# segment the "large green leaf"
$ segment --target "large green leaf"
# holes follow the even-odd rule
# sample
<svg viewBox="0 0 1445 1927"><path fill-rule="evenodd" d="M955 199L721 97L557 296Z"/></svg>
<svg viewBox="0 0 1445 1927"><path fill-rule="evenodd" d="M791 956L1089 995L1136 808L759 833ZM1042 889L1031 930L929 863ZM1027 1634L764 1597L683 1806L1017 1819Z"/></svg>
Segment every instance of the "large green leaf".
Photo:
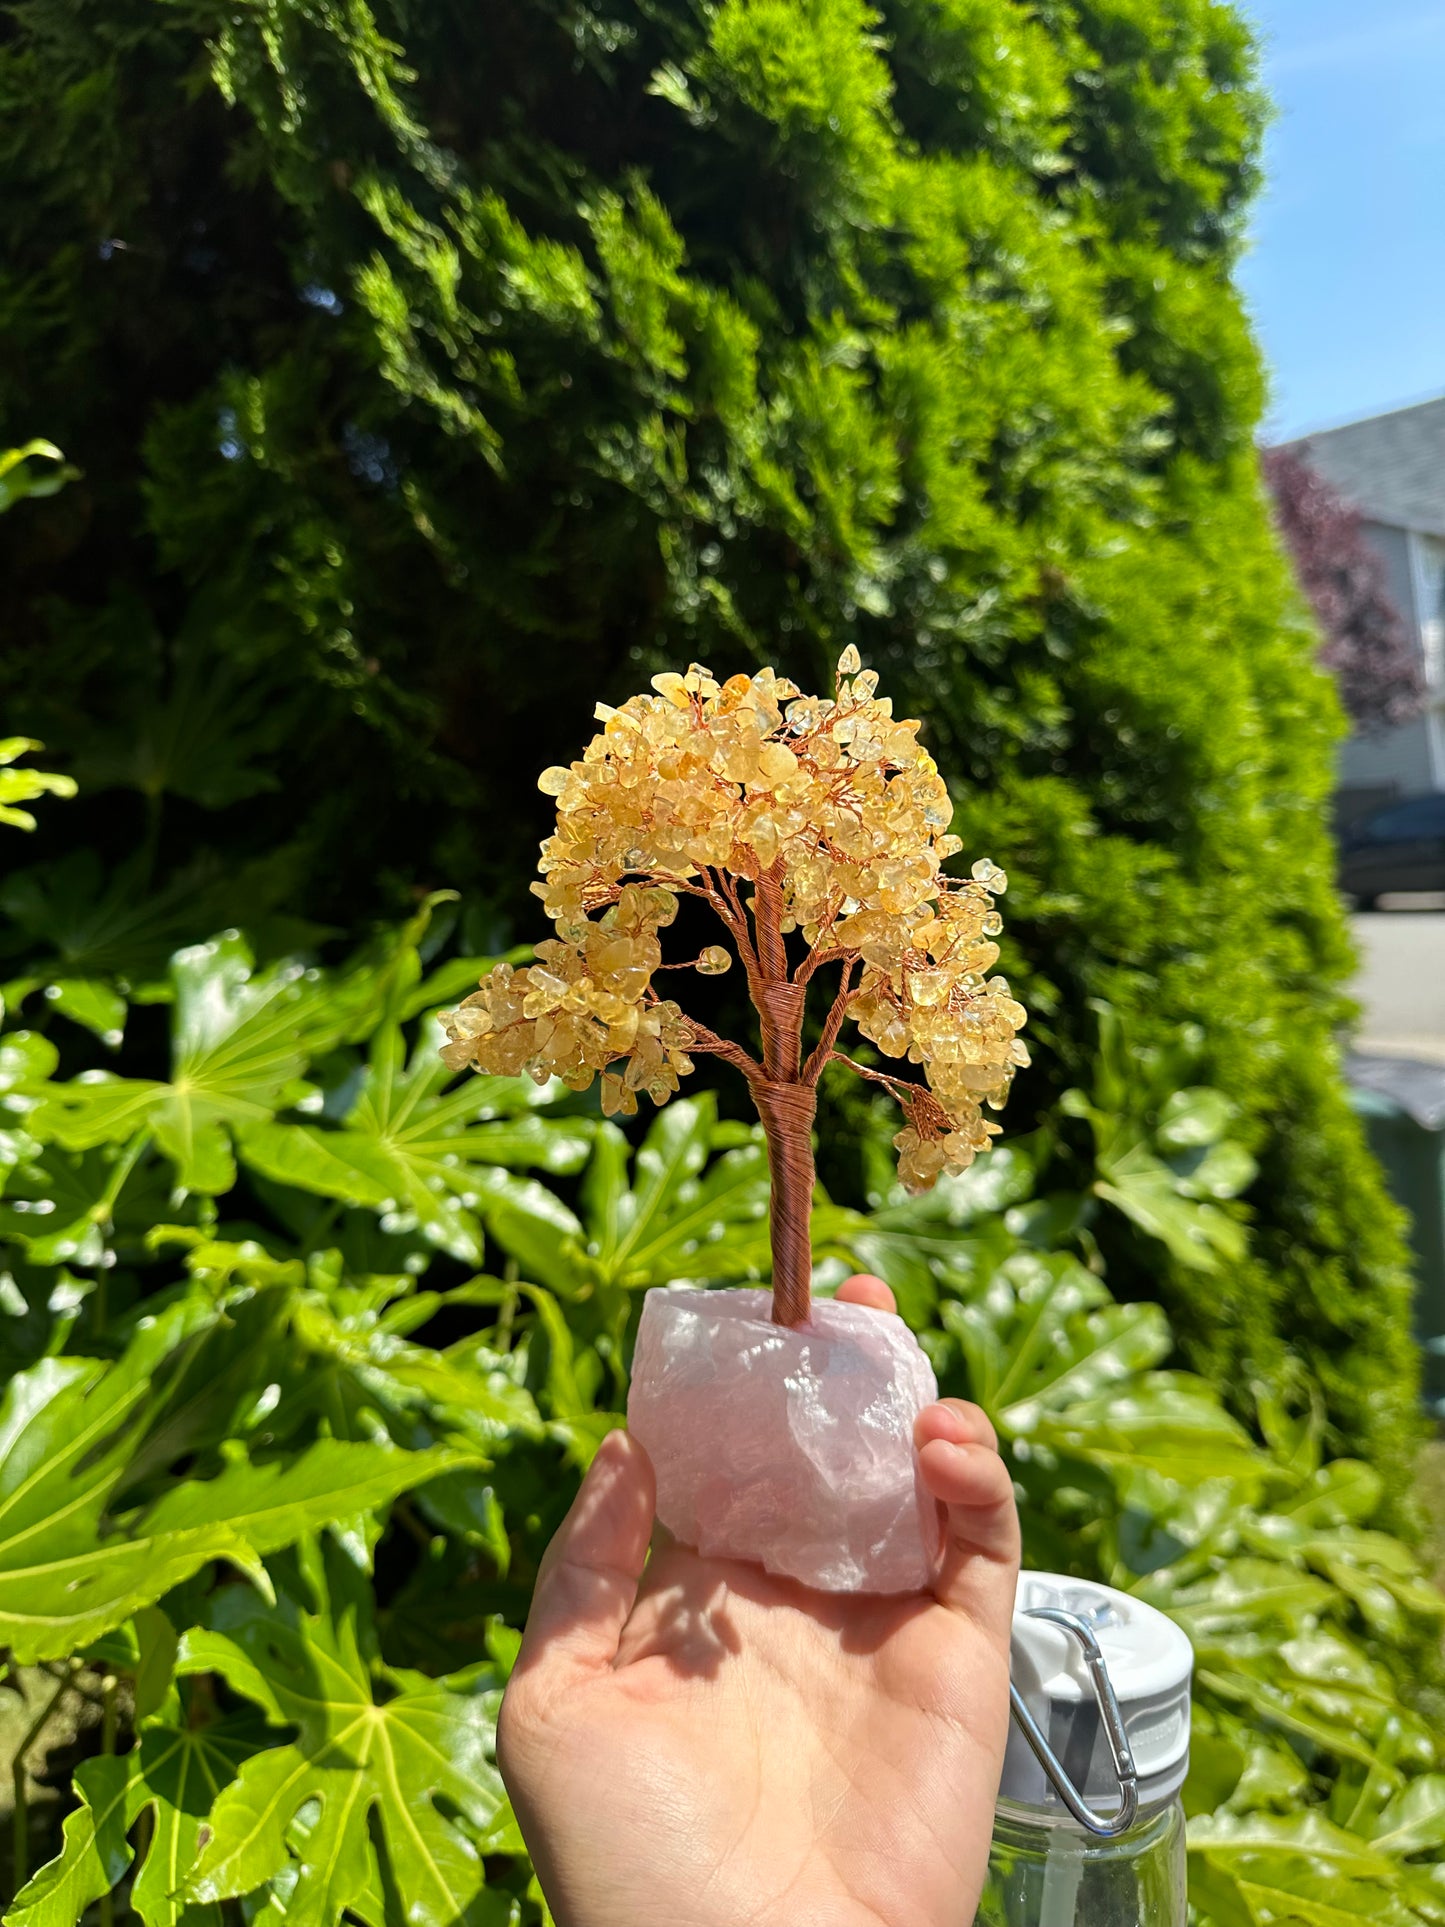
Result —
<svg viewBox="0 0 1445 1927"><path fill-rule="evenodd" d="M193 632L167 651L157 637L151 658L159 665L170 654L169 675L134 683L99 727L77 733L77 773L86 794L117 788L132 789L152 799L172 794L214 811L281 787L273 753L305 699L256 661L238 660L217 644L216 627L227 612L203 604L193 606L188 619ZM132 627L145 620L142 610L124 611ZM202 621L207 625L202 635L194 632Z"/></svg>
<svg viewBox="0 0 1445 1927"><path fill-rule="evenodd" d="M1157 1605L1165 1606L1197 1643L1221 1633L1274 1624L1290 1631L1301 1627L1333 1602L1329 1584L1286 1561L1265 1560L1245 1556L1214 1563L1206 1576L1186 1585L1170 1574L1157 1575L1140 1590Z"/></svg>
<svg viewBox="0 0 1445 1927"><path fill-rule="evenodd" d="M544 1096L530 1080L465 1076L459 1083L440 1059L433 1025L424 1025L409 1064L404 1062L401 1032L385 1023L373 1037L369 1062L338 1128L265 1119L241 1123L240 1153L248 1166L277 1181L378 1211L389 1228L417 1230L429 1242L471 1265L483 1261L480 1221L493 1205L531 1197L506 1176L510 1168L538 1168L558 1175L576 1171L587 1158L593 1129L589 1120L541 1118L534 1109Z"/></svg>
<svg viewBox="0 0 1445 1927"><path fill-rule="evenodd" d="M610 1284L632 1287L690 1279L705 1281L767 1276L771 1262L765 1233L769 1191L765 1149L754 1140L730 1149L709 1164L716 1130L716 1100L709 1095L673 1101L659 1112L637 1152L632 1186L622 1183L621 1134L612 1126L586 1192L588 1251L600 1278Z"/></svg>
<svg viewBox="0 0 1445 1927"><path fill-rule="evenodd" d="M1117 1389L1070 1401L1041 1416L1030 1435L1040 1442L1126 1476L1146 1472L1192 1487L1211 1479L1230 1479L1252 1489L1261 1485L1266 1467L1245 1430L1223 1407L1216 1394L1204 1382L1181 1373L1150 1373ZM1077 1381L1082 1372L1077 1366L1070 1380Z"/></svg>
<svg viewBox="0 0 1445 1927"><path fill-rule="evenodd" d="M1377 1815L1370 1831L1371 1844L1379 1851L1402 1857L1425 1853L1438 1854L1445 1846L1445 1774L1432 1773L1413 1780Z"/></svg>
<svg viewBox="0 0 1445 1927"><path fill-rule="evenodd" d="M236 1126L266 1120L306 1067L311 1051L324 1047L331 1033L323 985L293 964L255 972L248 946L233 934L178 952L170 964L174 1001L172 1076L167 1080L131 1079L92 1072L56 1089L35 1114L32 1128L75 1150L122 1140L144 1127L177 1167L178 1183L187 1190L221 1194L236 1182L230 1135Z"/></svg>
<svg viewBox="0 0 1445 1927"><path fill-rule="evenodd" d="M6 1179L0 1209L0 1240L15 1245L30 1264L45 1266L73 1264L89 1267L105 1265L107 1247L123 1235L140 1239L167 1206L170 1186L165 1168L158 1160L145 1158L145 1142L139 1138L126 1145L104 1145L81 1152L69 1151L57 1144L35 1146Z"/></svg>
<svg viewBox="0 0 1445 1927"><path fill-rule="evenodd" d="M1045 1257L1021 1252L999 1267L980 1294L965 1303L945 1302L941 1315L946 1328L960 1340L974 1393L1003 1431L1016 1435L1031 1432L1045 1412L1078 1403L1128 1380L1166 1356L1172 1343L1162 1314L1156 1306L1115 1306L1101 1281L1063 1253Z"/></svg>
<svg viewBox="0 0 1445 1927"><path fill-rule="evenodd" d="M23 1887L5 1915L5 1927L76 1927L88 1906L112 1890L130 1864L131 1855L126 1836L133 1817L129 1806L134 1774L129 1762L111 1755L87 1761L76 1768L73 1783L81 1802L65 1819L62 1851Z"/></svg>
<svg viewBox="0 0 1445 1927"><path fill-rule="evenodd" d="M307 1360L298 1395L329 1420L338 1437L374 1437L378 1418L392 1436L411 1446L437 1437L490 1453L515 1437L539 1442L545 1435L535 1401L515 1372L515 1361L473 1337L443 1349L408 1342L387 1312L385 1280L377 1293L343 1288L305 1293L294 1309L294 1335ZM402 1305L394 1308L414 1318L468 1303L467 1293L426 1294L421 1306Z"/></svg>
<svg viewBox="0 0 1445 1927"><path fill-rule="evenodd" d="M193 868L152 890L142 859L107 868L92 849L78 849L52 863L14 872L0 882L0 909L9 927L0 930L0 951L25 956L28 986L60 981L121 979L136 985L149 985L161 977L175 948L220 925L236 910L234 895L215 868Z"/></svg>
<svg viewBox="0 0 1445 1927"><path fill-rule="evenodd" d="M766 1153L758 1134L718 1125L713 1096L674 1099L657 1114L637 1152L631 1183L628 1177L627 1140L614 1124L601 1124L581 1191L582 1221L546 1191L498 1187L483 1206L489 1231L532 1279L565 1297L596 1288L632 1290L683 1281L712 1284L765 1278L772 1269L767 1224L769 1192ZM815 1251L841 1241L858 1219L823 1203L814 1212Z"/></svg>
<svg viewBox="0 0 1445 1927"><path fill-rule="evenodd" d="M381 1879L370 1821L373 1813L407 1920L419 1927L501 1927L511 1912L505 1895L485 1891L482 1856L474 1840L498 1815L505 1798L493 1759L500 1681L487 1665L435 1680L368 1661L369 1632L359 1591L331 1563L329 1598L317 1597L314 1611L288 1589L270 1609L249 1589L227 1588L214 1603L209 1630L193 1629L183 1640L180 1671L217 1673L276 1725L294 1728L295 1739L251 1756L211 1812L209 1838L188 1874L187 1895L207 1902L248 1894L283 1872L294 1872L285 1905L289 1927L327 1927ZM319 1562L311 1561L312 1590L324 1595ZM303 1808L312 1809L304 1836L293 1828Z"/></svg>
<svg viewBox="0 0 1445 1927"><path fill-rule="evenodd" d="M1095 1195L1121 1212L1142 1230L1165 1245L1175 1260L1190 1269L1212 1273L1223 1262L1240 1262L1247 1248L1244 1227L1211 1203L1197 1201L1192 1194L1192 1181L1184 1178L1139 1143L1099 1152L1099 1177L1093 1186Z"/></svg>
<svg viewBox="0 0 1445 1927"><path fill-rule="evenodd" d="M1274 1922L1298 1923L1300 1927L1359 1927L1362 1922L1372 1923L1372 1927L1419 1927L1420 1917L1404 1900L1381 1884L1343 1879L1332 1873L1311 1872L1298 1861L1278 1854L1241 1858L1230 1868L1240 1892L1260 1927L1271 1927Z"/></svg>
<svg viewBox="0 0 1445 1927"><path fill-rule="evenodd" d="M46 1359L11 1380L0 1408L0 1639L21 1663L69 1653L155 1599L217 1557L252 1569L259 1555L391 1498L404 1489L473 1461L475 1455L444 1447L413 1454L385 1444L322 1440L286 1460L257 1465L236 1457L210 1480L178 1479L139 1514L111 1510L147 1427L164 1403L164 1366L179 1345L215 1315L184 1301L142 1326L118 1363L72 1358Z"/></svg>
<svg viewBox="0 0 1445 1927"><path fill-rule="evenodd" d="M1300 1871L1309 1872L1309 1862L1347 1878L1391 1880L1395 1870L1389 1858L1365 1840L1334 1825L1319 1811L1282 1816L1256 1813L1244 1816L1221 1813L1197 1817L1188 1824L1188 1848L1223 1864L1239 1863L1261 1854L1298 1856L1304 1864Z"/></svg>
<svg viewBox="0 0 1445 1927"><path fill-rule="evenodd" d="M104 1756L83 1762L73 1778L81 1803L66 1821L61 1854L30 1881L6 1915L6 1927L75 1927L87 1907L113 1889L137 1856L127 1837L143 1814L149 1816L148 1844L130 1892L131 1906L148 1927L221 1927L220 1907L189 1903L179 1897L214 1801L245 1760L266 1744L266 1729L255 1715L246 1713L217 1720L178 1723L175 1719L146 1721L133 1750L123 1758Z"/></svg>
<svg viewBox="0 0 1445 1927"><path fill-rule="evenodd" d="M1091 1194L1164 1246L1178 1265L1205 1274L1242 1259L1248 1244L1242 1219L1220 1207L1248 1188L1258 1170L1252 1156L1227 1135L1237 1116L1237 1106L1219 1091L1199 1084L1178 1088L1180 1072L1197 1068L1197 1043L1182 1041L1176 1050L1130 1049L1116 1012L1096 1002L1100 1041L1092 1096L1076 1089L1064 1093L1059 1105L1064 1114L1087 1120L1094 1138L1095 1175Z"/></svg>

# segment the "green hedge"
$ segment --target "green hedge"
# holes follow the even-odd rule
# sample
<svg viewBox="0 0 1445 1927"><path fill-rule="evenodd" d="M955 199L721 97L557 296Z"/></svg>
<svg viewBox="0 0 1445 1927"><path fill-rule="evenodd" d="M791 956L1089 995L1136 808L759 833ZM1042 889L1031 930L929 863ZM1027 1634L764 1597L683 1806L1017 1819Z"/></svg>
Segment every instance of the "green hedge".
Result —
<svg viewBox="0 0 1445 1927"><path fill-rule="evenodd" d="M1117 1285L1167 1305L1186 1356L1250 1411L1254 1386L1323 1387L1330 1439L1403 1477L1412 1445L1416 1373L1399 1227L1343 1099L1332 1039L1349 962L1323 819L1339 713L1267 524L1251 443L1263 385L1232 275L1265 111L1243 17L1217 0L647 0L339 9L290 0L260 9L201 0L6 0L0 69L0 423L58 437L85 477L45 511L5 518L2 701L11 726L50 742L87 799L42 828L36 871L5 885L14 971L45 979L146 981L176 944L238 921L274 950L405 901L416 884L466 888L473 948L504 942L543 822L534 772L573 754L596 698L625 696L648 668L698 657L722 671L773 659L811 687L851 641L928 730L960 801L961 831L1017 878L1008 963L1034 1013L1039 1064L1014 1113L1039 1118L1088 1071L1098 995L1147 1043L1199 1022L1212 1081L1240 1102L1258 1171L1249 1248L1207 1288L1169 1256Z"/></svg>

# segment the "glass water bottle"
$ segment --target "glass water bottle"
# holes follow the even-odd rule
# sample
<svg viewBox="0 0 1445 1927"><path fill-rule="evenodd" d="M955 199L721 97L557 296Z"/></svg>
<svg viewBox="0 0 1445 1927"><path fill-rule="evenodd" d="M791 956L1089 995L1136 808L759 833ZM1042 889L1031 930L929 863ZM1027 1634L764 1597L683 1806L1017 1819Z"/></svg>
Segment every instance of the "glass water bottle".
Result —
<svg viewBox="0 0 1445 1927"><path fill-rule="evenodd" d="M1011 1688L1014 1713L996 1813L988 1877L976 1927L1187 1927L1184 1814L1178 1797L1188 1768L1191 1649L1185 1634L1157 1610L1110 1588L1053 1574L1023 1573L1013 1621Z"/></svg>

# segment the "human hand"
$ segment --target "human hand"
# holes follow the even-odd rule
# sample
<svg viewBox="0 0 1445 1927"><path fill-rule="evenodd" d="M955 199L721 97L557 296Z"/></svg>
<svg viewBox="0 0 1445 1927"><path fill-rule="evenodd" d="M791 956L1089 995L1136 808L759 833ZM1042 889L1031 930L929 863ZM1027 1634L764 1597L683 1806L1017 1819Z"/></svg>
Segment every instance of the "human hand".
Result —
<svg viewBox="0 0 1445 1927"><path fill-rule="evenodd" d="M621 1431L606 1438L541 1566L528 1627L499 1718L497 1757L558 1927L967 1927L979 1903L1008 1726L1009 1639L1020 1550L1013 1490L989 1423L979 1408L950 1399L926 1408L915 1425L923 1482L947 1510L946 1554L932 1593L890 1597L822 1594L739 1561L711 1559L669 1541L644 1566L653 1526L655 1483L646 1451ZM880 1279L851 1277L837 1296L891 1312L894 1297Z"/></svg>

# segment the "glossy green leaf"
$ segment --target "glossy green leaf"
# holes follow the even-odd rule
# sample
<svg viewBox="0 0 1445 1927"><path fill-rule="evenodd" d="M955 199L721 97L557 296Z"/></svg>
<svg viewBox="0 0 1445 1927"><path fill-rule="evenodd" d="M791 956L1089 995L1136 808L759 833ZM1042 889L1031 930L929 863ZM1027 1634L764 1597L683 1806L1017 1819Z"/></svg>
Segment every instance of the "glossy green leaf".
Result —
<svg viewBox="0 0 1445 1927"><path fill-rule="evenodd" d="M37 819L30 810L20 807L48 794L70 799L77 793L77 785L72 777L27 767L13 767L18 758L44 747L35 739L17 738L0 739L0 825L32 832L37 826Z"/></svg>
<svg viewBox="0 0 1445 1927"><path fill-rule="evenodd" d="M1371 1843L1379 1851L1402 1858L1425 1853L1438 1854L1445 1846L1445 1774L1432 1773L1411 1781L1379 1814L1370 1830Z"/></svg>
<svg viewBox="0 0 1445 1927"><path fill-rule="evenodd" d="M178 1184L188 1190L220 1194L236 1181L230 1134L236 1126L268 1118L325 1034L324 1001L318 986L293 965L256 973L246 944L232 935L176 953L170 968L174 988L173 1069L170 1081L121 1078L93 1072L55 1089L36 1117L36 1128L74 1150L120 1140L145 1127L176 1167Z"/></svg>
<svg viewBox="0 0 1445 1927"><path fill-rule="evenodd" d="M272 1179L379 1212L388 1227L417 1230L424 1239L470 1265L483 1262L480 1217L496 1206L534 1197L508 1181L506 1171L520 1166L562 1175L578 1170L591 1149L591 1121L537 1116L538 1090L526 1080L466 1076L459 1081L441 1062L431 1027L426 1026L408 1064L403 1065L401 1034L385 1026L376 1034L368 1068L339 1127L261 1120L240 1126L239 1139L244 1162Z"/></svg>
<svg viewBox="0 0 1445 1927"><path fill-rule="evenodd" d="M126 1002L108 982L98 978L65 977L55 979L45 987L44 997L56 1011L94 1033L107 1047L116 1048L122 1042L127 1014Z"/></svg>
<svg viewBox="0 0 1445 1927"><path fill-rule="evenodd" d="M5 1916L6 1927L75 1927L91 1904L110 1892L126 1871L132 1858L126 1835L133 1817L130 1811L132 1769L128 1760L105 1756L82 1763L76 1770L73 1783L81 1803L65 1818L62 1852L34 1876L15 1898Z"/></svg>
<svg viewBox="0 0 1445 1927"><path fill-rule="evenodd" d="M565 1297L596 1288L637 1289L683 1281L718 1283L763 1278L770 1268L767 1226L768 1181L765 1150L752 1136L713 1157L718 1134L715 1099L705 1096L673 1100L658 1113L637 1153L632 1181L628 1182L626 1140L613 1124L600 1126L581 1192L582 1221L542 1186L528 1193L496 1184L482 1205L488 1229L501 1247L518 1260L526 1277ZM835 1234L825 1207L815 1214L815 1239L820 1243Z"/></svg>
<svg viewBox="0 0 1445 1927"><path fill-rule="evenodd" d="M1156 1364L1171 1348L1167 1327L1157 1306L1113 1306L1102 1283L1069 1258L1020 1253L999 1269L980 1296L965 1304L945 1303L940 1314L947 1329L959 1336L968 1362L974 1394L1004 1431L1012 1435L1032 1432L1045 1412L1078 1404Z"/></svg>
<svg viewBox="0 0 1445 1927"><path fill-rule="evenodd" d="M323 1293L309 1293L294 1313L295 1338L309 1356L301 1396L329 1419L340 1436L374 1437L378 1418L394 1438L411 1445L421 1436L440 1437L488 1454L513 1438L541 1441L545 1432L533 1397L515 1374L515 1361L472 1338L444 1350L406 1342L374 1312L354 1311L341 1315ZM435 1307L466 1302L457 1295L433 1300Z"/></svg>
<svg viewBox="0 0 1445 1927"><path fill-rule="evenodd" d="M1320 1468L1295 1495L1278 1503L1275 1510L1304 1526L1358 1524L1373 1517L1378 1512L1383 1495L1383 1481L1376 1469L1357 1460L1340 1459Z"/></svg>
<svg viewBox="0 0 1445 1927"><path fill-rule="evenodd" d="M1100 1156L1100 1177L1093 1188L1097 1196L1123 1213L1141 1229L1164 1244L1177 1262L1192 1270L1211 1273L1224 1261L1239 1262L1247 1248L1243 1226L1213 1205L1194 1201L1182 1190L1176 1173L1140 1145L1109 1159Z"/></svg>
<svg viewBox="0 0 1445 1927"><path fill-rule="evenodd" d="M1239 1556L1213 1566L1206 1576L1189 1585L1171 1584L1148 1590L1155 1604L1164 1604L1196 1640L1231 1629L1274 1624L1293 1629L1316 1617L1331 1603L1331 1586L1315 1575L1288 1562Z"/></svg>
<svg viewBox="0 0 1445 1927"><path fill-rule="evenodd" d="M223 1557L250 1569L258 1556L346 1515L383 1503L404 1489L469 1462L467 1453L445 1448L410 1454L385 1445L322 1440L284 1462L254 1465L237 1458L212 1480L178 1480L138 1515L112 1510L142 1436L164 1394L163 1370L177 1347L207 1324L211 1315L183 1302L162 1317L144 1322L124 1357L114 1365L76 1358L48 1359L12 1379L0 1408L0 1638L21 1662L65 1655L149 1604L210 1560Z"/></svg>
<svg viewBox="0 0 1445 1927"><path fill-rule="evenodd" d="M48 440L34 437L20 446L0 450L0 514L26 499L41 499L54 495L68 481L76 478L79 471L65 463L61 450Z"/></svg>
<svg viewBox="0 0 1445 1927"><path fill-rule="evenodd" d="M374 1812L391 1872L417 1927L501 1926L510 1919L506 1896L485 1891L481 1856L468 1833L448 1816L454 1809L472 1830L487 1828L505 1800L493 1759L499 1683L486 1667L439 1680L367 1663L354 1598L312 1611L284 1592L273 1610L248 1590L230 1588L217 1599L210 1630L191 1630L183 1644L181 1671L216 1672L276 1725L295 1728L295 1740L252 1755L210 1813L210 1835L190 1871L185 1891L196 1899L215 1901L251 1892L292 1864L297 1872L285 1915L290 1922L332 1923L378 1875L369 1818ZM320 1808L303 1840L293 1844L292 1821L312 1801Z"/></svg>
<svg viewBox="0 0 1445 1927"><path fill-rule="evenodd" d="M1332 1824L1320 1812L1313 1812L1282 1816L1263 1814L1236 1815L1224 1813L1198 1817L1188 1824L1188 1846L1191 1853L1202 1853L1223 1864L1234 1865L1262 1854L1300 1856L1302 1873L1311 1871L1310 1862L1346 1878L1390 1880L1395 1870L1389 1858L1370 1843Z"/></svg>
<svg viewBox="0 0 1445 1927"><path fill-rule="evenodd" d="M189 1724L149 1721L129 1755L94 1758L77 1767L74 1783L82 1802L66 1821L62 1853L35 1876L6 1915L7 1927L74 1927L89 1905L111 1891L135 1861L136 1851L127 1835L148 1814L147 1845L130 1891L132 1907L146 1927L220 1927L220 1908L185 1903L179 1896L215 1800L248 1756L265 1743L265 1729L252 1714Z"/></svg>
<svg viewBox="0 0 1445 1927"><path fill-rule="evenodd" d="M134 1703L136 1718L143 1719L159 1711L169 1690L179 1639L170 1620L158 1606L143 1607L133 1619L137 1649L134 1689Z"/></svg>
<svg viewBox="0 0 1445 1927"><path fill-rule="evenodd" d="M40 983L55 978L101 979L123 978L133 985L150 985L163 978L172 952L205 930L220 927L236 909L234 889L208 865L180 873L158 889L151 889L142 859L107 867L93 850L81 848L51 863L11 873L0 882L0 912L12 927L28 937Z"/></svg>
<svg viewBox="0 0 1445 1927"><path fill-rule="evenodd" d="M1224 1094L1213 1088L1197 1086L1172 1092L1160 1109L1155 1136L1160 1146L1171 1153L1212 1145L1224 1136L1237 1113L1236 1108Z"/></svg>
<svg viewBox="0 0 1445 1927"><path fill-rule="evenodd" d="M1087 1381L1082 1364L1054 1386L1053 1408L1030 1426L1030 1436L1100 1465L1115 1467L1122 1473L1148 1471L1189 1486L1211 1479L1231 1479L1249 1485L1262 1479L1263 1463L1243 1427L1225 1411L1205 1383L1182 1374L1149 1373L1114 1391L1093 1394L1058 1406L1059 1391ZM1004 1414L1009 1427L1017 1427L1019 1406Z"/></svg>
<svg viewBox="0 0 1445 1927"><path fill-rule="evenodd" d="M1380 1883L1366 1883L1303 1869L1298 1862L1278 1855L1264 1855L1234 1864L1231 1871L1257 1923L1286 1922L1299 1923L1299 1927L1358 1927L1361 1922L1373 1923L1373 1927L1418 1927L1419 1918L1402 1899Z"/></svg>

